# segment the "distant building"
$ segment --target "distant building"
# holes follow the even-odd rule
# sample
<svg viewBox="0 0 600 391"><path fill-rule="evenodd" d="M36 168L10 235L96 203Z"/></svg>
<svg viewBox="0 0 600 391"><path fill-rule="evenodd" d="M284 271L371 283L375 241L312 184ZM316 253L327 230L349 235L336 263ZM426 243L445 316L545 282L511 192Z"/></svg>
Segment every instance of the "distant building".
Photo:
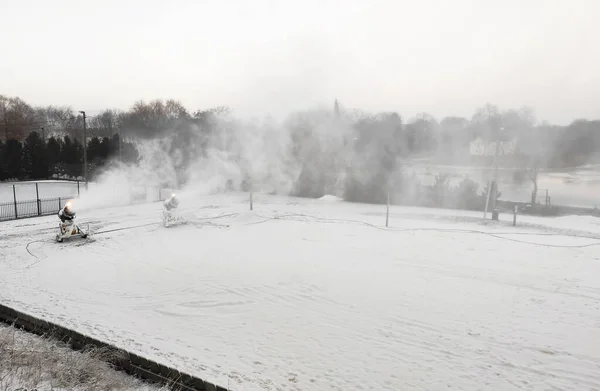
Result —
<svg viewBox="0 0 600 391"><path fill-rule="evenodd" d="M486 141L480 137L470 142L470 156L494 156L496 152L496 148L497 146L495 141ZM516 148L516 138L506 141L500 143L498 151L498 155L501 156L511 155L515 154Z"/></svg>

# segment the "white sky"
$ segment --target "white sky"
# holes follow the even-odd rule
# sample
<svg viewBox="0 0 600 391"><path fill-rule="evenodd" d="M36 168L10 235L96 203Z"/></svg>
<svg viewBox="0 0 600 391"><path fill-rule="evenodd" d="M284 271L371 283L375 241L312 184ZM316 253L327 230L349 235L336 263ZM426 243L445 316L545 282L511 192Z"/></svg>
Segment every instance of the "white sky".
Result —
<svg viewBox="0 0 600 391"><path fill-rule="evenodd" d="M331 107L336 97L344 106L373 111L396 111L407 118L424 111L439 118L446 115L471 116L476 108L490 101L502 109L532 106L538 118L561 124L580 117L600 119L600 1L590 0L437 0L301 0L293 1L279 0L101 0L0 0L0 95L19 96L34 105L62 104L93 113L104 108L128 108L138 99L171 98L179 100L191 110L227 104L239 115L283 114L320 105Z"/></svg>

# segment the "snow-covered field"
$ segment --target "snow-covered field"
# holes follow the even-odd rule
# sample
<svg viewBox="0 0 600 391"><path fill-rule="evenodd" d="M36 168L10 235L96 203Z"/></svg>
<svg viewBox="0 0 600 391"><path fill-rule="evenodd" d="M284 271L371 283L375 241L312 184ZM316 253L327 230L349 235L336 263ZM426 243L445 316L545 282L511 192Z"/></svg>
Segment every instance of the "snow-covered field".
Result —
<svg viewBox="0 0 600 391"><path fill-rule="evenodd" d="M39 199L43 199L70 196L70 197L78 195L78 186L77 182L69 181L47 180L27 182L6 182L0 183L0 203L13 202L16 194L17 202L26 201L34 201L37 199L36 186L38 182ZM80 191L84 190L84 184L80 182ZM13 195L13 185L15 190Z"/></svg>
<svg viewBox="0 0 600 391"><path fill-rule="evenodd" d="M16 213L19 218L37 216L41 211L41 214L56 213L63 207L70 198L82 197L87 203L109 205L116 204L120 205L140 201L154 201L168 197L170 191L166 189L160 189L156 186L135 186L127 182L125 178L119 178L110 182L102 183L89 182L87 191L84 182L50 180L15 182L6 182L0 183L0 221L15 219L15 209L14 202L16 196ZM38 207L37 198L41 200Z"/></svg>
<svg viewBox="0 0 600 391"><path fill-rule="evenodd" d="M0 300L8 305L74 329L235 390L431 390L460 389L513 390L599 390L600 386L600 220L592 218L544 218L520 217L520 227L513 228L505 215L499 224L481 223L481 213L398 207L390 208L390 229L385 229L385 206L347 204L334 199L309 200L255 195L254 211L249 211L246 194L206 197L181 195L182 214L190 223L166 229L159 225L160 203L79 211L80 223L90 223L92 237L61 244L53 243L56 216L0 223Z"/></svg>

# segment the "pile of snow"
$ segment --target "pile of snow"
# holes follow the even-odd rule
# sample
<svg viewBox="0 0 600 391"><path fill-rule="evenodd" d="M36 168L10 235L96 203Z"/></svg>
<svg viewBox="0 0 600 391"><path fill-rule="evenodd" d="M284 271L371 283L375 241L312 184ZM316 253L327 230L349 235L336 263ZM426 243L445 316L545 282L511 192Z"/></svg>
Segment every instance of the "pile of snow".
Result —
<svg viewBox="0 0 600 391"><path fill-rule="evenodd" d="M323 197L319 198L319 200L327 202L340 202L344 200L340 197L333 195L324 195Z"/></svg>

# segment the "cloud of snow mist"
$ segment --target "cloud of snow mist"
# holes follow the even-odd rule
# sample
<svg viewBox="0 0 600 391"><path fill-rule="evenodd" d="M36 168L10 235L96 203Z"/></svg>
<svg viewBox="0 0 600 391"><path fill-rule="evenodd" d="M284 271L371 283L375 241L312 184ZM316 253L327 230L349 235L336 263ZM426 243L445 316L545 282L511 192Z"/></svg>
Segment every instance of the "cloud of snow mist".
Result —
<svg viewBox="0 0 600 391"><path fill-rule="evenodd" d="M313 166L337 179L341 171L340 155L343 145L342 135L339 126L336 126L331 113L319 110L291 115L283 123L270 118L260 120L242 121L231 118L220 118L208 141L204 154L189 165L189 181L183 190L206 194L230 190L252 191L275 194L291 194L295 192L302 173L307 167Z"/></svg>
<svg viewBox="0 0 600 391"><path fill-rule="evenodd" d="M191 160L187 170L188 180L183 190L201 194L212 194L224 191L240 190L247 191L251 190L272 193L288 193L293 185L294 178L285 157L289 148L289 138L284 130L277 124L267 119L260 121L256 120L244 122L230 118L221 118L213 129L206 143L203 153Z"/></svg>
<svg viewBox="0 0 600 391"><path fill-rule="evenodd" d="M274 194L294 194L318 196L329 194L341 196L343 192L344 177L351 152L353 135L349 120L337 118L331 110L317 109L291 114L284 122L268 118L242 121L227 114L217 113L204 122L188 123L161 133L163 137L135 142L140 157L139 164L122 164L115 162L96 175L87 192L83 192L76 205L80 210L128 204L137 200L157 200L160 189L171 189L184 198L213 194L226 191L250 191ZM170 195L170 190L162 193L163 197Z"/></svg>
<svg viewBox="0 0 600 391"><path fill-rule="evenodd" d="M165 140L153 140L137 142L136 146L140 155L140 160L138 164L124 164L114 161L96 175L93 181L89 183L88 190L82 190L81 197L73 202L77 210L85 210L130 204L131 202L146 201L156 201L159 196L160 189L173 189L176 184L175 165L172 158L168 153L169 139Z"/></svg>

